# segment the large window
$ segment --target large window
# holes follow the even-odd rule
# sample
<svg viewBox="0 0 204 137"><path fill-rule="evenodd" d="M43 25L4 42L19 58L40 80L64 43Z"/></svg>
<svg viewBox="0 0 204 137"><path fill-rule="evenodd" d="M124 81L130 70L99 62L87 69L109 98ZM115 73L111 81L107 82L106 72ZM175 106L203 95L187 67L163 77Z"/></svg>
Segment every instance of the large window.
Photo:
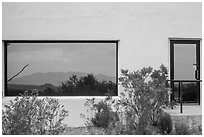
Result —
<svg viewBox="0 0 204 137"><path fill-rule="evenodd" d="M5 89L4 96L16 96L26 91L30 92L33 91L38 91L40 96L105 96L108 92L113 94L113 96L117 96L118 92L117 87L118 52L118 41L113 41L109 40L103 41L86 41L80 40L82 41L3 41L4 45L4 73L5 71L4 80Z"/></svg>

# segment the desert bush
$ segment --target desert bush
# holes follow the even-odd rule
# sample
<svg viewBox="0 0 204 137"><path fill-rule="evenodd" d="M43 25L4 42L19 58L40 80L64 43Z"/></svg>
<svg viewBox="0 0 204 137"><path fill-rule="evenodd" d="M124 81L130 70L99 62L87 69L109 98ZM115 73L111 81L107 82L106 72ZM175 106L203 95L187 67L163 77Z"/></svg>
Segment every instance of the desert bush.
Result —
<svg viewBox="0 0 204 137"><path fill-rule="evenodd" d="M170 103L170 108L175 108L177 104L178 103L174 100L173 99Z"/></svg>
<svg viewBox="0 0 204 137"><path fill-rule="evenodd" d="M85 102L85 106L87 106L89 107L89 111L91 110L93 114L90 118L86 118L88 126L92 125L98 127L107 128L111 123L112 125L114 121L118 119L118 116L116 112L115 113L111 107L111 103L109 101L113 99L110 97L105 98L107 99L97 102L96 103L94 98L91 99L87 99L86 104Z"/></svg>
<svg viewBox="0 0 204 137"><path fill-rule="evenodd" d="M150 121L152 125L157 125L160 115L160 107L163 106L168 106L169 104L169 97L168 90L169 92L167 81L167 77L168 71L166 67L162 64L158 70L154 70L151 75L151 79L148 84L151 90L150 98L151 98L150 104L151 116Z"/></svg>
<svg viewBox="0 0 204 137"><path fill-rule="evenodd" d="M119 79L120 83L123 87L124 88L124 92L120 94L117 104L120 108L124 109L124 116L119 118L125 119L125 123L118 122L120 124L116 124L115 131L117 131L116 134L147 134L151 133L148 130L148 125L157 125L158 123L159 118L160 114L160 107L168 104L168 90L166 87L168 86L166 82L167 68L162 64L158 70L156 70L150 67L145 68L145 67L140 70L132 72L130 72L127 70L121 70L122 75Z"/></svg>
<svg viewBox="0 0 204 137"><path fill-rule="evenodd" d="M202 132L202 125L198 125L198 130L201 134Z"/></svg>
<svg viewBox="0 0 204 137"><path fill-rule="evenodd" d="M160 117L159 122L159 126L163 134L168 134L172 131L173 127L171 118L172 117L168 114L165 115Z"/></svg>
<svg viewBox="0 0 204 137"><path fill-rule="evenodd" d="M182 122L183 123L177 123L179 122L175 123L175 134L178 135L190 135L190 132L189 127Z"/></svg>
<svg viewBox="0 0 204 137"><path fill-rule="evenodd" d="M122 76L119 80L124 88L124 93L122 93L120 97L119 104L124 108L125 112L125 117L126 121L125 124L125 131L129 134L145 134L145 126L146 128L148 123L149 125L150 113L150 89L148 86L147 82L145 82L146 78L150 75L152 71L151 67L147 68L144 68L135 72L128 72L128 70L121 70Z"/></svg>
<svg viewBox="0 0 204 137"><path fill-rule="evenodd" d="M141 70L130 72L127 70L121 70L122 75L119 79L121 85L123 86L124 90L119 96L119 98L117 101L113 100L114 104L107 103L107 101L112 102L109 100L111 99L99 102L96 106L92 101L92 108L97 107L93 110L97 110L95 114L96 114L94 119L100 123L98 119L102 119L102 121L108 120L110 116L109 116L112 111L112 106L114 109L116 114L117 112L118 120L111 120L112 122L106 122L108 124L104 124L107 130L106 130L108 134L147 134L151 133L147 130L148 125L156 125L158 122L160 114L160 107L167 104L168 100L168 93L167 95L168 89L166 88L167 84L166 82L167 68L163 65L161 65L159 70L154 70L151 67L143 68ZM114 125L109 124L111 123L114 123ZM106 111L100 111L104 109Z"/></svg>
<svg viewBox="0 0 204 137"><path fill-rule="evenodd" d="M160 114L160 107L168 104L168 90L166 81L167 79L166 74L167 76L167 68L162 64L158 70L153 70L153 68L151 67L143 68L140 70L132 72L128 72L128 70L121 70L122 75L119 79L122 85L125 89L125 94L122 95L123 104L125 103L129 108L135 110L134 114L136 114L138 118L144 113L149 113L149 118L145 119L150 122L153 125L157 125Z"/></svg>
<svg viewBox="0 0 204 137"><path fill-rule="evenodd" d="M10 104L9 105L5 105L5 109L3 110L2 119L2 130L3 134L18 135L24 135L39 134L43 135L44 134L58 134L62 133L65 129L66 125L62 123L62 122L67 115L68 117L68 113L58 101L57 99L49 98L38 99L37 97L38 93L36 92L32 92L30 93L26 91L21 97L16 97L14 101L10 100Z"/></svg>
<svg viewBox="0 0 204 137"><path fill-rule="evenodd" d="M102 101L98 102L100 103L95 104L95 106L94 106L96 110L95 117L91 119L91 123L92 122L94 126L100 127L107 128L110 123L111 122L112 122L117 115L116 113L112 111L110 107L108 106L106 102Z"/></svg>
<svg viewBox="0 0 204 137"><path fill-rule="evenodd" d="M173 134L176 135L202 135L202 129L201 125L197 126L193 126L192 128L188 127L190 126L182 122L181 123L177 122L175 124L175 130Z"/></svg>

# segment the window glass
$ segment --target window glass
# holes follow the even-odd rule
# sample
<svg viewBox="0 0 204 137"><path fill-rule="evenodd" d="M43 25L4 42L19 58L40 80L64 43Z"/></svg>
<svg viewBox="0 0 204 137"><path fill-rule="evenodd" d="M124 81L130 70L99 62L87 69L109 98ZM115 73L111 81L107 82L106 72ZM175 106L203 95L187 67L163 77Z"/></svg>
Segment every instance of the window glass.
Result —
<svg viewBox="0 0 204 137"><path fill-rule="evenodd" d="M51 43L24 43L10 43L6 46L7 50L7 88L4 96L15 96L27 90L28 91L37 90L40 96L104 96L108 91L113 93L113 95L117 95L117 84L116 80L117 60L117 43L115 42L100 43L100 42L95 43L91 42L84 42ZM19 72L23 69L23 70L20 74ZM14 77L17 73L18 75Z"/></svg>

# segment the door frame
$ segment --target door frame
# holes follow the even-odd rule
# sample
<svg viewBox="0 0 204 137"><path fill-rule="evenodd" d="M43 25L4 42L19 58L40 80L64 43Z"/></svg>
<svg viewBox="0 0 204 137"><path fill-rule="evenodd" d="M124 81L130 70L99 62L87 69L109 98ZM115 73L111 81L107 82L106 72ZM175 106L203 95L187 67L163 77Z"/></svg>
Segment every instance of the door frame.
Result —
<svg viewBox="0 0 204 137"><path fill-rule="evenodd" d="M199 38L169 38L170 48L170 80L174 80L174 48L175 44L196 44L196 70L198 70L197 80L200 80L200 56L201 58L200 54L200 50L201 40L203 39ZM170 100L173 101L174 99L174 91L173 86L174 88L174 82L172 82L171 81L170 86L172 90L172 93L170 97ZM200 86L200 82L197 82L198 88L197 86L198 90L198 96L197 98L198 102L197 102L200 106L200 93L201 95Z"/></svg>

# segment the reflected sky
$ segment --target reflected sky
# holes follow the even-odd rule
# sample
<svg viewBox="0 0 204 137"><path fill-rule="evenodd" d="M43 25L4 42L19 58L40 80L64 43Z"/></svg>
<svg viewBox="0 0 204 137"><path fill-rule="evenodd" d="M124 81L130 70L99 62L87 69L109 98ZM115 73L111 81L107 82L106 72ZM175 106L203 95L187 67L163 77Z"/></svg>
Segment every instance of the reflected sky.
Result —
<svg viewBox="0 0 204 137"><path fill-rule="evenodd" d="M174 51L174 63L175 61L174 68L174 77L175 79L184 80L191 80L195 79L194 73L195 70L193 64L197 63L196 62L196 45L194 44L175 44Z"/></svg>
<svg viewBox="0 0 204 137"><path fill-rule="evenodd" d="M7 71L8 78L12 76L22 69L27 63L30 66L24 70L19 77L32 74L32 73L41 72L45 73L48 72L68 72L72 71L99 74L104 74L108 76L115 76L116 64L116 45L113 43L84 43L82 44L76 43L22 43L11 43L7 49L7 62L8 66Z"/></svg>

